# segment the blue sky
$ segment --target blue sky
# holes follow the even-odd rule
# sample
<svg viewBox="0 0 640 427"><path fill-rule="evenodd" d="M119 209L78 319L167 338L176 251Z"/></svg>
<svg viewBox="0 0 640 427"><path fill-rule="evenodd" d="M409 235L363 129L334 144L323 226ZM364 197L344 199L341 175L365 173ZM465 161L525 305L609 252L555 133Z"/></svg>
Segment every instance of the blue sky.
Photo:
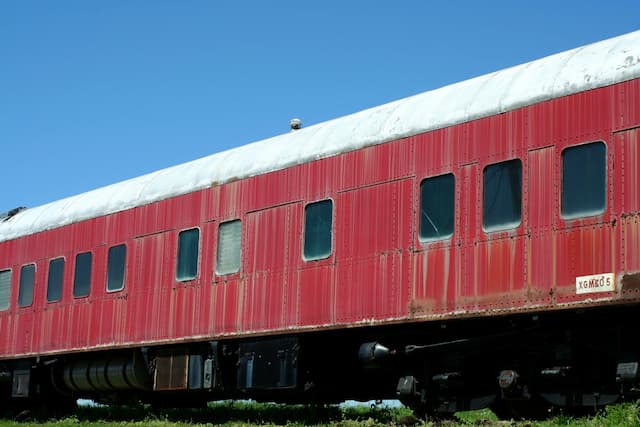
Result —
<svg viewBox="0 0 640 427"><path fill-rule="evenodd" d="M18 206L32 207L257 140L287 132L290 117L300 117L307 126L404 97L582 45L640 29L640 0L434 1L325 0L321 1L141 1L3 0L0 7L0 213Z"/></svg>

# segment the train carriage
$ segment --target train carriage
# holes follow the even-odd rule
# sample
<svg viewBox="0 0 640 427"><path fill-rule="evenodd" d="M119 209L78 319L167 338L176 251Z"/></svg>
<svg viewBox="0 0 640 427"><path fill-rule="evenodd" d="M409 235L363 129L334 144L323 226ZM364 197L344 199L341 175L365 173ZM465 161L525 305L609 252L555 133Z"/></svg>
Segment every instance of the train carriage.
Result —
<svg viewBox="0 0 640 427"><path fill-rule="evenodd" d="M351 399L397 398L421 413L444 414L489 406L506 417L545 415L551 407L579 411L637 397L640 353L635 333L640 297L640 142L640 32L634 32L305 128L38 207L13 209L0 218L0 406L69 403L80 397L114 402L137 399L158 404L194 404L225 398L249 398L288 402L329 402Z"/></svg>

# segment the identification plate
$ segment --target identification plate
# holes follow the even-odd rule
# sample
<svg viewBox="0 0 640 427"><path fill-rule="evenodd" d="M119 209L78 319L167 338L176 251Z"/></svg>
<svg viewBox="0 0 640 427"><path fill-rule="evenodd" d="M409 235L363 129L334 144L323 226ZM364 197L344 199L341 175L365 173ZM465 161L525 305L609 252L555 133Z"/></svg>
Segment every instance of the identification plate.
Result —
<svg viewBox="0 0 640 427"><path fill-rule="evenodd" d="M579 294L607 292L615 291L615 277L614 273L604 273L600 274L576 277L576 293Z"/></svg>

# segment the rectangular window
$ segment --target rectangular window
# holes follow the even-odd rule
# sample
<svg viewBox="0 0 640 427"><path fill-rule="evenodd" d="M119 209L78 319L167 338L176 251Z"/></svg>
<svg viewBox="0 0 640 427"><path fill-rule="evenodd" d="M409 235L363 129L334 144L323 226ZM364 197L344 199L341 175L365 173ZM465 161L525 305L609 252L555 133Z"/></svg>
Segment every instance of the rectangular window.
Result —
<svg viewBox="0 0 640 427"><path fill-rule="evenodd" d="M453 235L454 226L455 180L453 174L446 174L423 180L420 187L421 194L420 203L420 211L419 236L421 240L434 240L447 239Z"/></svg>
<svg viewBox="0 0 640 427"><path fill-rule="evenodd" d="M63 283L64 267L65 262L64 258L58 258L50 261L49 264L48 280L47 285L47 302L53 302L61 300Z"/></svg>
<svg viewBox="0 0 640 427"><path fill-rule="evenodd" d="M522 164L520 158L511 160L487 166L484 170L483 183L484 181L483 194L483 229L488 232L515 228L521 223L522 179Z"/></svg>
<svg viewBox="0 0 640 427"><path fill-rule="evenodd" d="M75 262L74 281L73 294L75 298L84 297L88 296L90 292L91 275L92 267L92 252L84 252L86 253L81 253L76 256Z"/></svg>
<svg viewBox="0 0 640 427"><path fill-rule="evenodd" d="M562 217L567 219L597 215L603 213L606 207L606 146L602 141L566 148L562 153L562 192L561 209Z"/></svg>
<svg viewBox="0 0 640 427"><path fill-rule="evenodd" d="M235 273L240 270L241 260L241 239L242 235L241 230L241 220L235 220L220 224L218 234L217 262L216 273L220 275Z"/></svg>
<svg viewBox="0 0 640 427"><path fill-rule="evenodd" d="M8 310L10 301L10 296L11 276L12 270L4 270L0 272L0 311Z"/></svg>
<svg viewBox="0 0 640 427"><path fill-rule="evenodd" d="M126 254L126 246L123 244L109 248L108 256L107 277L107 291L110 292L122 290L124 287Z"/></svg>
<svg viewBox="0 0 640 427"><path fill-rule="evenodd" d="M199 229L195 228L189 230L185 230L179 233L178 240L178 249L176 273L176 281L185 281L195 279L198 273L199 243Z"/></svg>
<svg viewBox="0 0 640 427"><path fill-rule="evenodd" d="M329 257L332 251L332 236L333 204L332 200L325 200L308 204L305 208L304 250L304 260L307 261L322 259Z"/></svg>
<svg viewBox="0 0 640 427"><path fill-rule="evenodd" d="M35 278L35 264L30 264L22 266L20 274L19 292L18 299L18 303L19 307L26 307L31 305L33 301L33 293Z"/></svg>

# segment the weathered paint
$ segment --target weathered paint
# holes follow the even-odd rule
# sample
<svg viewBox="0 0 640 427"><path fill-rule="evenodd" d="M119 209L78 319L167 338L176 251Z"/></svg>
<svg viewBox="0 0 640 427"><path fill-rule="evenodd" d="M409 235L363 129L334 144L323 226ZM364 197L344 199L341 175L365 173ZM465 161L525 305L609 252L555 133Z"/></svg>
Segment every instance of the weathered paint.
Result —
<svg viewBox="0 0 640 427"><path fill-rule="evenodd" d="M637 79L627 82L540 103L501 114L298 165L286 169L206 188L192 193L0 243L0 268L13 270L10 310L0 313L0 357L7 357L187 340L280 333L408 321L419 321L624 302L640 302L640 218L638 128L640 121L640 93ZM567 146L590 141L605 141L608 154L608 198L605 212L593 217L565 220L560 215L561 154ZM512 229L488 233L482 229L482 172L487 165L519 157L523 163L522 222ZM418 238L419 194L422 179L451 172L456 180L454 236L441 241L423 242ZM302 257L304 204L329 198L334 202L333 251L327 259L306 262ZM239 218L243 225L241 271L218 277L215 270L219 223ZM175 277L178 232L197 226L201 232L199 269L197 278L179 283ZM115 292L105 291L108 247L127 244L127 264L124 290ZM73 298L72 287L76 254L93 251L92 287L89 297ZM594 297L575 293L576 277L613 272L619 287ZM46 284L49 259L63 256L66 260L63 293L59 302L46 302ZM19 269L28 262L37 264L33 305L17 308Z"/></svg>

